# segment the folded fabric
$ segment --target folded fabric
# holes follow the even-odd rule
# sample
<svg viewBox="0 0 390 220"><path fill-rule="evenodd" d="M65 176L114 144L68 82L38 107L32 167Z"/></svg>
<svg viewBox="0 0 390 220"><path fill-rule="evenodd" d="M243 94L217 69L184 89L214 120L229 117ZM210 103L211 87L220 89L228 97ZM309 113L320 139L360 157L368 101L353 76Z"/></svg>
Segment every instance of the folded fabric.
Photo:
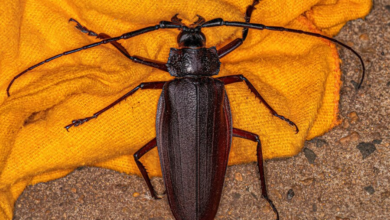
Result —
<svg viewBox="0 0 390 220"><path fill-rule="evenodd" d="M93 48L62 57L28 72L16 80L10 90L10 98L6 93L7 86L18 73L54 55L98 41L74 28L75 23L67 23L71 17L97 33L105 33L113 37L131 31L157 24L162 20L170 20L177 12L185 24L192 24L200 14L207 20L222 18L227 21L244 21L245 9L253 0L155 1L73 1L58 1L38 0L24 1L4 0L0 12L0 74L0 122L0 219L12 219L13 206L17 198L27 185L60 178L80 166L99 166L131 174L140 174L131 155L155 137L155 117L160 90L139 91L102 115L78 127L72 127L68 132L63 128L73 120L87 117L105 107L142 82L167 81L173 79L168 73L130 61L109 44ZM321 135L339 123L338 110L340 79L339 59L335 45L324 39L292 33L269 31L249 30L248 37L242 46L222 59L220 76L241 74L247 77L272 108L298 125L300 132L296 134L294 128L287 123L271 115L267 108L253 95L244 83L237 83L226 86L232 110L234 127L258 134L261 140L265 159L293 156L300 151L305 140ZM297 29L334 36L347 21L368 15L372 2L368 0L314 0L300 1L286 0L274 1L262 0L256 7L250 22ZM120 42L131 54L166 63L170 48L177 48L178 30L170 29L151 32ZM208 47L214 46L218 48L241 36L242 28L228 27L204 28ZM256 160L256 143L234 137L229 164L237 164ZM161 175L157 151L156 149L141 158L151 176Z"/></svg>

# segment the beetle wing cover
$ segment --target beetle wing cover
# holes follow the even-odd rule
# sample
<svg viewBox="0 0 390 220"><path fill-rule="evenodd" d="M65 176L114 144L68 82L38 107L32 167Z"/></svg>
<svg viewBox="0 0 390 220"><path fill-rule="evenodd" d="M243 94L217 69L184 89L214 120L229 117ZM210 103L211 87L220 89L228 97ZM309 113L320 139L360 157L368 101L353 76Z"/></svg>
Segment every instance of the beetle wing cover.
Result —
<svg viewBox="0 0 390 220"><path fill-rule="evenodd" d="M167 83L163 90L159 103L156 126L157 144L169 202L176 219L194 220L199 219L213 219L217 209L221 195L231 142L232 126L229 103L222 82L209 78L194 79L190 78L184 78Z"/></svg>

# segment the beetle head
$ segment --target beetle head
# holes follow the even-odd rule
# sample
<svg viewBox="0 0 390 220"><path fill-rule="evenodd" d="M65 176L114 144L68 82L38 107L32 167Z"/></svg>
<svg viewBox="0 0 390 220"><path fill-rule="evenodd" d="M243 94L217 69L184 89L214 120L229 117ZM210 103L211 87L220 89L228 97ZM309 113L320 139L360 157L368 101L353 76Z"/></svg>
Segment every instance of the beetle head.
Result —
<svg viewBox="0 0 390 220"><path fill-rule="evenodd" d="M206 39L205 35L201 32L201 28L199 27L183 27L181 32L180 33L177 38L177 43L178 41L179 48L200 48L205 47Z"/></svg>

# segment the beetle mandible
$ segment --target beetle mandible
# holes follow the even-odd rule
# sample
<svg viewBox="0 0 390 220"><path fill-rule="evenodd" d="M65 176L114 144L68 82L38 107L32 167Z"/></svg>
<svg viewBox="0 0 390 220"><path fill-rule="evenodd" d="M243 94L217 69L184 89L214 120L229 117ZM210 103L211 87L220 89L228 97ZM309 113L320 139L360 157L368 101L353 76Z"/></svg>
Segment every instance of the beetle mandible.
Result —
<svg viewBox="0 0 390 220"><path fill-rule="evenodd" d="M295 128L295 132L299 132L298 127L294 122L276 112L263 98L251 83L242 75L234 75L216 78L211 77L219 74L220 64L220 59L238 48L246 39L249 28L263 30L292 32L324 38L341 45L348 49L358 56L362 65L363 71L359 89L363 81L365 70L363 61L359 54L347 45L326 36L314 33L280 27L249 23L252 13L259 1L255 0L247 8L245 16L245 22L229 22L219 18L208 21L198 15L198 20L189 26L184 25L176 15L169 21L162 21L157 25L126 33L118 37L112 38L104 33L98 34L83 26L73 18L69 20L76 23L76 28L91 36L95 36L103 41L84 46L49 58L29 68L15 76L8 86L7 91L8 97L11 86L18 77L37 67L60 57L93 47L109 43L116 47L121 53L134 62L159 69L168 73L176 78L166 82L148 82L142 83L116 101L89 117L82 119L73 120L71 124L64 126L67 130L73 126L78 126L98 116L133 94L140 89L162 89L156 117L156 137L135 153L134 158L152 196L157 199L159 198L152 185L149 177L145 168L139 159L153 148L157 147L169 204L176 220L209 220L214 219L219 205L225 176L232 137L238 137L250 140L257 143L257 157L261 183L262 197L268 202L278 219L279 214L275 206L267 194L264 171L262 151L260 139L256 134L233 127L229 102L224 85L240 82L245 82L251 91L269 110L271 114L279 118ZM136 56L131 56L123 46L116 41L126 39L159 29L179 29L180 33L177 38L178 49L172 48L170 52L168 62L164 63ZM200 29L214 26L234 26L243 28L242 37L234 40L218 50L214 47L206 48L206 38Z"/></svg>

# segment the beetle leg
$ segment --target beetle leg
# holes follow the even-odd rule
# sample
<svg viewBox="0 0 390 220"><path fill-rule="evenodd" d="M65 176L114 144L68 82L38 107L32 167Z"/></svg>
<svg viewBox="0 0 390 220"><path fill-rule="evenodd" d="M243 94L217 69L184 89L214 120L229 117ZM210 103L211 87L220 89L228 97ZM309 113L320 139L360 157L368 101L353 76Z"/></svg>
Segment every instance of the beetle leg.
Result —
<svg viewBox="0 0 390 220"><path fill-rule="evenodd" d="M236 49L237 48L243 43L247 36L248 32L248 28L244 28L242 34L242 38L238 38L226 45L222 48L218 50L218 54L220 59ZM252 4L247 7L246 12L245 18L245 22L250 22L250 20L252 13L255 8L255 4L256 6L259 2L259 0L254 0Z"/></svg>
<svg viewBox="0 0 390 220"><path fill-rule="evenodd" d="M165 83L166 82L145 82L147 83L142 83L112 103L106 107L99 111L93 114L94 115L83 119L81 119L73 120L72 123L64 127L68 131L69 128L73 126L77 127L78 126L92 119L96 118L101 114L114 106L123 100L130 96L138 90L141 89L162 89Z"/></svg>
<svg viewBox="0 0 390 220"><path fill-rule="evenodd" d="M360 61L362 69L362 76L357 89L360 89L365 77L365 65L363 59L359 54L358 52L353 49L349 46L337 40L327 36L316 33L309 32L295 29L286 28L278 26L268 26L261 24L251 23L247 22L229 21L225 21L220 18L219 18L208 21L201 25L201 28L210 27L224 26L228 26L248 28L260 30L264 30L284 32L288 32L302 34L321 38L326 39L339 45L340 45L349 50L357 56ZM220 58L225 55L223 54L225 53L217 51L219 55L220 54L219 58ZM229 45L225 46L226 47ZM240 45L236 46L237 47Z"/></svg>
<svg viewBox="0 0 390 220"><path fill-rule="evenodd" d="M249 81L250 80L246 79L243 75L234 75L230 76L216 78L222 81L225 85L233 83L240 82L244 81L247 85L251 91L251 92L255 94L256 97L260 99L260 100L271 112L271 114L286 122L290 125L295 127L297 134L299 131L298 126L293 122L287 118L286 118L283 116L278 114L264 99L255 88Z"/></svg>
<svg viewBox="0 0 390 220"><path fill-rule="evenodd" d="M58 54L47 59L26 69L14 77L8 85L7 89L6 90L8 97L10 96L10 89L13 84L15 81L17 79L26 73L42 65L51 61L67 55L71 54L84 50L104 44L106 44L123 39L127 39L140 35L161 29L171 29L182 28L182 26L173 24L172 22L166 21L161 21L158 25L152 26L147 27L126 33L125 33L120 36L102 40L102 41L90 44L71 50Z"/></svg>
<svg viewBox="0 0 390 220"><path fill-rule="evenodd" d="M110 43L115 47L124 55L129 59L136 63L138 63L156 68L157 68L164 71L168 71L165 63L157 61L147 59L142 57L136 56L131 56L125 48L119 43L115 41L111 42ZM94 36L97 38L102 40L111 38L110 36L104 33L102 33L98 34L93 31L89 30L87 27L83 26L76 20L72 18L68 21L72 21L76 23L76 28L82 32L87 34L90 36Z"/></svg>
<svg viewBox="0 0 390 220"><path fill-rule="evenodd" d="M258 168L259 170L261 183L262 193L263 198L267 200L270 205L275 213L277 217L276 219L279 220L279 214L271 199L269 199L266 188L265 175L264 171L263 158L262 150L261 146L261 142L257 134L235 128L233 128L233 135L234 137L238 137L257 142L257 154Z"/></svg>
<svg viewBox="0 0 390 220"><path fill-rule="evenodd" d="M157 146L156 138L155 138L152 140L140 149L134 154L134 158L137 165L148 187L150 191L152 197L156 199L161 199L161 198L157 196L157 194L152 185L146 169L143 164L139 161L140 158L148 152Z"/></svg>

